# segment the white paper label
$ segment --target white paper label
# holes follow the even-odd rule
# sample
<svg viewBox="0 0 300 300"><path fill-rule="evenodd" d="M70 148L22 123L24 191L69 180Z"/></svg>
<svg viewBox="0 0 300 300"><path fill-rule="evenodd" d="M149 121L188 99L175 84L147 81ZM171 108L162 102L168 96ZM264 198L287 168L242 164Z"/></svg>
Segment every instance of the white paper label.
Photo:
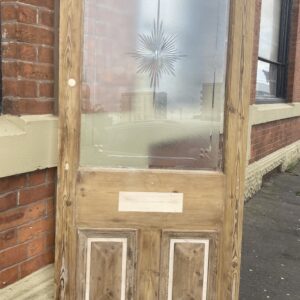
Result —
<svg viewBox="0 0 300 300"><path fill-rule="evenodd" d="M183 193L162 193L140 192L119 192L119 212L150 212L173 213L183 213Z"/></svg>

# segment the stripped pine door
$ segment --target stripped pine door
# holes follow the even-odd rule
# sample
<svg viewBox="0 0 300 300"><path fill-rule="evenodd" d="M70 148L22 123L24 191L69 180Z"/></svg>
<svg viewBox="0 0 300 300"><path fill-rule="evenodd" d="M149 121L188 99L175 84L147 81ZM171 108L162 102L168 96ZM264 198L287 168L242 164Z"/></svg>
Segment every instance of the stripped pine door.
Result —
<svg viewBox="0 0 300 300"><path fill-rule="evenodd" d="M254 12L254 1L240 0L83 0L65 0L60 3L60 76L59 82L60 142L60 158L58 176L56 246L56 299L73 299L163 300L192 299L213 300L238 299L243 208L243 193L252 56Z"/></svg>

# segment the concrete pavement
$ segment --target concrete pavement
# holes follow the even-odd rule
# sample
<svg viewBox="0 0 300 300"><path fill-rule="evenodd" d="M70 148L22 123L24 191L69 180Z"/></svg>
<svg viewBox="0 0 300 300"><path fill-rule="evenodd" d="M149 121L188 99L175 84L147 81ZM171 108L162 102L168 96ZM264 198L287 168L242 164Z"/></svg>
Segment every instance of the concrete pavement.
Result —
<svg viewBox="0 0 300 300"><path fill-rule="evenodd" d="M265 299L282 300L286 299L295 300L300 300L300 163L295 167L290 169L287 173L279 174L275 174L265 181L263 188L252 199L246 203L245 209L243 247L242 266L240 300L261 300Z"/></svg>

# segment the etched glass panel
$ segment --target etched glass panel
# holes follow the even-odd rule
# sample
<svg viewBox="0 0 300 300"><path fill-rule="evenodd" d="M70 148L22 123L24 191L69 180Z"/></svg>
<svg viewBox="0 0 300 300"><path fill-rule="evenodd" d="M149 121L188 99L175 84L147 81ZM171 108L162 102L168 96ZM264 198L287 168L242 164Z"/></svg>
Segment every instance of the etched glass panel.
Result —
<svg viewBox="0 0 300 300"><path fill-rule="evenodd" d="M228 0L85 0L82 99L81 158L81 166L145 168L192 169L217 169L221 167L222 153L221 149L223 129L224 101L228 26Z"/></svg>

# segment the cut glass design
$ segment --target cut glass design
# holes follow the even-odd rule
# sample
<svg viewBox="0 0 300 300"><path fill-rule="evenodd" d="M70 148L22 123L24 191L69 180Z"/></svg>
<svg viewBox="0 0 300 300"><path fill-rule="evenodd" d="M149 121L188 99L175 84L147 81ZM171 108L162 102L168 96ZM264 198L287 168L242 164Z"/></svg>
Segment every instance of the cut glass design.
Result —
<svg viewBox="0 0 300 300"><path fill-rule="evenodd" d="M136 52L132 53L132 56L137 60L138 64L138 73L147 73L150 78L150 86L155 91L157 86L159 86L159 80L163 74L171 75L175 76L175 66L176 61L180 60L184 55L180 54L176 47L176 36L172 34L167 34L164 29L163 21L160 20L160 0L158 0L157 9L157 20L154 20L153 28L151 34L139 34L139 44L138 48Z"/></svg>
<svg viewBox="0 0 300 300"><path fill-rule="evenodd" d="M152 168L177 169L220 169L222 158L222 144L228 24L228 12L229 0L116 0L110 1L84 0L84 36L82 90L81 147L80 166L88 166L147 169Z"/></svg>

